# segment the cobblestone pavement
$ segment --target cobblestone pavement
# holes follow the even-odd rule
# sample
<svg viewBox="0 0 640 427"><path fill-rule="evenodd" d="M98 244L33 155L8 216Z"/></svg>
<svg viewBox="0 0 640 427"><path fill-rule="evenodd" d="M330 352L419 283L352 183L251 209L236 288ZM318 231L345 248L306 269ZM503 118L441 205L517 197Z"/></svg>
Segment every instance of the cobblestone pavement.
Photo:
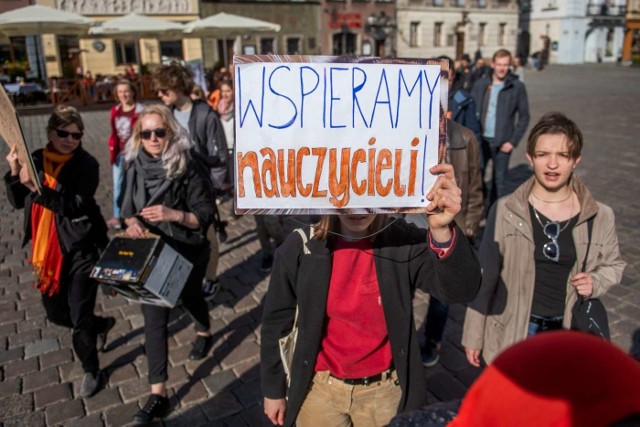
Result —
<svg viewBox="0 0 640 427"><path fill-rule="evenodd" d="M83 371L72 353L70 332L46 322L27 259L29 250L21 248L22 230L22 212L16 212L7 204L4 189L0 191L0 426L26 425L103 426L125 426L149 392L143 348L142 319L139 307L119 297L99 295L96 312L117 318L107 349L99 358L107 374L107 384L96 396L86 399L76 398L76 390ZM609 310L614 343L627 351L632 350L632 334L637 333L640 316L640 257L639 240L640 196L637 174L639 170L640 148L636 137L640 132L640 75L637 70L601 64L584 66L551 66L542 72L527 71L525 79L530 97L533 123L546 111L563 110L581 126L585 133L586 145L578 172L587 182L597 198L614 207L622 254L628 265L621 286L614 287L603 299ZM163 424L169 426L260 426L269 424L262 414L259 365L261 303L268 287L268 277L259 273L261 256L252 218L248 217L233 222L228 229L230 238L221 247L220 271L223 290L209 306L215 344L207 359L196 362L187 361L194 334L189 317L177 308L171 321L169 387L175 409ZM463 307L453 305L443 344L441 363L426 371L432 400L460 399L480 371L466 364L460 344ZM87 129L84 146L101 161L101 184L97 196L105 218L111 217L112 184L107 152L108 111L88 111L83 114ZM34 149L43 145L47 115L23 116L26 137ZM530 175L521 144L512 157L512 178L514 186ZM426 312L429 297L420 293L415 300L415 313L420 324ZM293 228L298 224L288 218L286 227ZM0 151L3 160L8 150L2 144ZM228 201L222 207L222 212L230 212ZM1 161L0 172L6 173L5 161Z"/></svg>

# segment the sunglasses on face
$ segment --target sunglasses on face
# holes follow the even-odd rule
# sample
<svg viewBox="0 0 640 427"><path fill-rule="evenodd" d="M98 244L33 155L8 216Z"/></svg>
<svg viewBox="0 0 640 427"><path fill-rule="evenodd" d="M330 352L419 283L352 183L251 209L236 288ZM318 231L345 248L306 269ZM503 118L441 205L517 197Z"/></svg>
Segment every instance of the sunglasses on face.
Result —
<svg viewBox="0 0 640 427"><path fill-rule="evenodd" d="M162 138L166 137L167 133L167 130L163 128L156 128L158 129L150 130L144 130L140 131L140 136L143 140L147 140L151 139L151 138L154 133L157 138Z"/></svg>
<svg viewBox="0 0 640 427"><path fill-rule="evenodd" d="M70 132L60 129L56 129L55 131L58 137L63 139L68 137L69 136L76 140L81 140L83 136L83 132Z"/></svg>
<svg viewBox="0 0 640 427"><path fill-rule="evenodd" d="M557 221L551 221L546 224L543 228L543 232L547 238L551 239L551 241L544 244L543 249L543 255L549 260L555 262L559 262L559 245L557 239L559 235L560 231L560 223Z"/></svg>

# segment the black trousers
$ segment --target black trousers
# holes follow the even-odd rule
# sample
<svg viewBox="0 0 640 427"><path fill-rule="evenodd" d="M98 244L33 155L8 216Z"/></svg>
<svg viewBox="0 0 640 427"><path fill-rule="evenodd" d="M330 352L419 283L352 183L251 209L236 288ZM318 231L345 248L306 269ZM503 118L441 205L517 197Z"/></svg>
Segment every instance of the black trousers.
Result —
<svg viewBox="0 0 640 427"><path fill-rule="evenodd" d="M42 295L42 301L48 320L60 326L72 328L72 338L73 348L85 372L95 372L99 370L99 364L96 346L96 339L97 333L105 329L105 319L94 315L94 309L98 287L98 283L89 277L92 268L99 258L98 248L80 250L65 256L61 277L60 292L52 296Z"/></svg>
<svg viewBox="0 0 640 427"><path fill-rule="evenodd" d="M146 304L142 304L142 311L144 318L145 348L148 365L148 380L151 385L167 381L168 342L168 326L170 314L170 308ZM207 303L202 290L202 281L205 275L209 256L208 244L206 248L202 248L186 253L178 251L193 264L193 268L181 294L182 305L194 320L196 332L207 332L210 328L210 322Z"/></svg>

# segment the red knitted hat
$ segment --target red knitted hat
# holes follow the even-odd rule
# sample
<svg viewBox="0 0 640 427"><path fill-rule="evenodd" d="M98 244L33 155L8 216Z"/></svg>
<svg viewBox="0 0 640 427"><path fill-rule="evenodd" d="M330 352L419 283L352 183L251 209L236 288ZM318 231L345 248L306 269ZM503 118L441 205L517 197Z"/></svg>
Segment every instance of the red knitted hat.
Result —
<svg viewBox="0 0 640 427"><path fill-rule="evenodd" d="M530 427L607 426L635 414L640 414L640 364L615 346L597 337L578 332L560 331L543 333L521 342L506 350L485 370L468 391L462 403L458 416L448 427L489 426L494 427L509 426Z"/></svg>

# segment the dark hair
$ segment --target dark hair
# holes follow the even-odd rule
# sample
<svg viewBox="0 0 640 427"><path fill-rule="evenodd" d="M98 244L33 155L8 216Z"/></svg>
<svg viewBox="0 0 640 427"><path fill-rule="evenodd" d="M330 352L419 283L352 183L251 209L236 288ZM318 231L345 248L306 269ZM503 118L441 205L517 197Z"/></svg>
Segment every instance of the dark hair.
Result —
<svg viewBox="0 0 640 427"><path fill-rule="evenodd" d="M84 126L83 121L79 113L75 107L67 105L59 105L54 110L50 116L48 121L47 128L48 131L54 131L72 124L76 124L80 132L84 131Z"/></svg>
<svg viewBox="0 0 640 427"><path fill-rule="evenodd" d="M530 132L527 142L527 154L532 157L535 157L536 143L540 136L552 134L550 135L559 134L567 137L569 154L572 159L576 159L580 157L583 144L583 136L581 131L576 124L562 113L558 112L549 112L542 116L542 118L535 124Z"/></svg>
<svg viewBox="0 0 640 427"><path fill-rule="evenodd" d="M496 59L504 57L508 57L511 58L512 56L510 51L506 49L498 49L493 55L492 60L494 63Z"/></svg>
<svg viewBox="0 0 640 427"><path fill-rule="evenodd" d="M190 69L184 67L177 63L173 63L169 65L163 65L155 68L152 74L155 90L164 87L187 96L191 94L194 84L193 75Z"/></svg>
<svg viewBox="0 0 640 427"><path fill-rule="evenodd" d="M113 87L113 96L117 103L119 100L117 94L117 87L120 85L127 85L132 93L134 102L137 98L137 89L129 79L119 79L117 81Z"/></svg>
<svg viewBox="0 0 640 427"><path fill-rule="evenodd" d="M230 87L233 91L233 81L230 79L224 79L218 83L218 88L221 88L222 85L226 85Z"/></svg>

